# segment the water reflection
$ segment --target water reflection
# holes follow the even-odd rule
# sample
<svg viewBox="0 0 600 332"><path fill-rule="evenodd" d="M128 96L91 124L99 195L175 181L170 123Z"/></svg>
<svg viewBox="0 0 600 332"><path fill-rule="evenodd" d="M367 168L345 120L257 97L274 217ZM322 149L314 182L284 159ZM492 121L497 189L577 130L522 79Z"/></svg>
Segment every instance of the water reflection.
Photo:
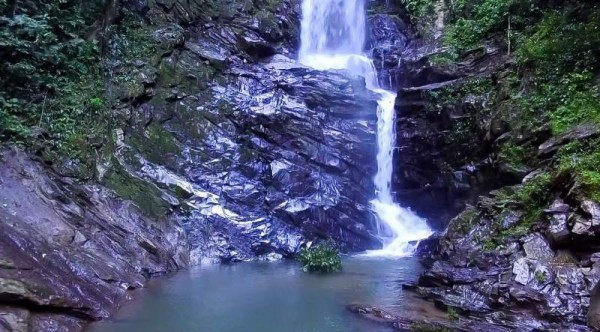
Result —
<svg viewBox="0 0 600 332"><path fill-rule="evenodd" d="M128 331L216 331L220 332L237 331L327 332L334 331L346 332L383 331L381 326L375 326L346 311L345 306L350 303L367 303L393 311L405 310L411 306L401 288L400 281L413 281L421 269L415 258L394 260L355 258L344 259L344 273L326 276L303 273L295 263L247 263L230 265L199 267L165 278L154 280L148 289L138 294L137 298L126 305L113 320L92 325L91 331Z"/></svg>

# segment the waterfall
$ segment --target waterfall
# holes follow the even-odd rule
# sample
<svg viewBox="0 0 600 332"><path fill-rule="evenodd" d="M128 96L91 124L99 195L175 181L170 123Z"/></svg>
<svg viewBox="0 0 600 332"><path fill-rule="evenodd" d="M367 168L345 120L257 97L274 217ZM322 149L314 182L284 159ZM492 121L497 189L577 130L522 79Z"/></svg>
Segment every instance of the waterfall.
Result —
<svg viewBox="0 0 600 332"><path fill-rule="evenodd" d="M377 160L378 169L374 179L376 190L376 197L371 203L379 222L380 235L384 243L383 249L369 252L368 255L379 256L400 256L409 255L415 250L411 242L425 238L432 233L425 221L410 210L395 203L391 190L393 167L393 153L396 142L395 119L395 93L379 88L376 71L372 60L363 54L366 30L364 0L303 0L302 8L301 47L299 53L299 62L305 65L319 70L336 69L344 69L353 74L363 76L369 89L379 94L378 111L377 141L378 145Z"/></svg>

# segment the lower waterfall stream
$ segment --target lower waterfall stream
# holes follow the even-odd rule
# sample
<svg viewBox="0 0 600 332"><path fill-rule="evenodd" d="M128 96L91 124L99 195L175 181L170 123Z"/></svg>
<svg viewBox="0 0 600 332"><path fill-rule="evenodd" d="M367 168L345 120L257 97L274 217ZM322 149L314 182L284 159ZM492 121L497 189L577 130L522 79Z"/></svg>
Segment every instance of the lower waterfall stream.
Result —
<svg viewBox="0 0 600 332"><path fill-rule="evenodd" d="M380 224L380 235L384 242L384 249L368 252L367 255L380 256L404 256L412 254L414 250L414 242L425 238L432 233L425 220L419 217L411 211L394 202L391 190L393 167L393 158L396 140L395 123L395 93L380 88L376 70L371 59L363 54L366 30L364 0L303 0L303 9L301 45L299 60L302 64L320 70L340 69L348 71L350 74L365 77L366 87L380 95L378 103L377 149L377 162L378 168L374 181L377 192L376 198L371 202Z"/></svg>

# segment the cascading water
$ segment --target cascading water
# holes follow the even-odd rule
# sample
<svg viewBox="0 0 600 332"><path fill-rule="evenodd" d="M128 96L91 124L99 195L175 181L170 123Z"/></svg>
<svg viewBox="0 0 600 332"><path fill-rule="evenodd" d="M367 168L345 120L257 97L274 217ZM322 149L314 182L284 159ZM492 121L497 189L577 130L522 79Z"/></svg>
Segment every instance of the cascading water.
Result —
<svg viewBox="0 0 600 332"><path fill-rule="evenodd" d="M399 256L410 255L415 249L410 243L428 237L432 233L425 220L419 217L411 211L396 204L393 199L391 189L393 165L393 151L395 143L395 94L379 88L376 72L372 60L363 54L366 28L365 18L364 0L304 0L302 6L301 47L299 54L300 63L319 70L336 69L344 69L353 74L365 77L367 87L380 95L378 111L378 124L377 133L378 151L377 156L378 170L374 180L378 196L371 202L380 222L388 230L380 233L384 241L384 249L370 252L367 255L380 256Z"/></svg>

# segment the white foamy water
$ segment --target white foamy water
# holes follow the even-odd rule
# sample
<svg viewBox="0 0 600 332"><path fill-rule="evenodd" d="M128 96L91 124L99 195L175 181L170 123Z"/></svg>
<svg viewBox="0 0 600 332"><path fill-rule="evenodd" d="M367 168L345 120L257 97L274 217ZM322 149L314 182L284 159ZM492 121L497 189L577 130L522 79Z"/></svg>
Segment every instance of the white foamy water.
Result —
<svg viewBox="0 0 600 332"><path fill-rule="evenodd" d="M376 71L372 61L362 53L366 34L364 0L304 0L302 7L301 46L298 59L301 63L319 70L336 69L344 69L353 74L365 77L367 87L380 95L378 113L377 141L378 145L377 161L378 169L374 182L377 191L376 198L371 203L380 224L380 235L384 242L384 249L366 252L366 255L387 257L411 255L414 251L414 247L411 243L425 238L432 233L425 220L419 217L411 211L394 202L391 187L393 168L393 152L396 142L395 119L395 94L379 88Z"/></svg>

